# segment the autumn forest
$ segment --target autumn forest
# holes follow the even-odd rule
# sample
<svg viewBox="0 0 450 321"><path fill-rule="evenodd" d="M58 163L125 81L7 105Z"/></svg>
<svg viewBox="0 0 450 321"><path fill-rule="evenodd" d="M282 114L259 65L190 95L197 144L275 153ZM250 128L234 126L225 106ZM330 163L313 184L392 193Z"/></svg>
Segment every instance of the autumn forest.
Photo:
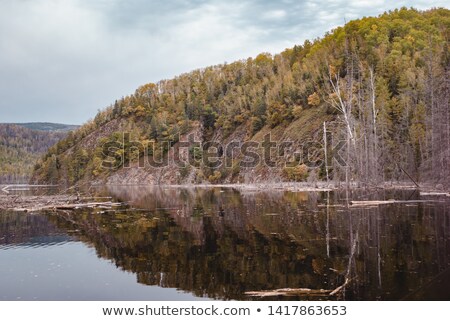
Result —
<svg viewBox="0 0 450 321"><path fill-rule="evenodd" d="M117 100L87 123L52 147L34 167L33 181L70 184L84 181L124 183L129 182L160 183L238 183L293 181L332 181L377 184L388 181L430 182L434 184L448 184L450 180L450 126L449 93L450 54L448 44L450 33L450 11L446 9L419 10L402 8L379 15L352 21L325 34L322 38L304 42L275 55L262 53L254 58L198 69L174 78L141 86L133 94ZM263 141L267 134L276 142L294 141L293 146L276 155L274 168L259 164L251 168L242 166L242 151L230 156L226 151L222 157L231 158L227 166L213 167L206 161L180 167L156 168L136 165L142 157L150 155L161 159L171 154L182 139L192 143L187 149L190 157L200 157L207 151L192 142L238 143ZM298 147L307 141L319 142L318 156L326 161L314 167L297 157ZM103 165L112 155L105 154L104 145L109 142L118 142L113 158L132 165L112 168ZM129 133L131 141L157 147L152 149L131 149L123 139L123 132ZM338 151L346 166L341 166L331 154L337 142L345 142ZM256 148L254 153L261 154L261 149Z"/></svg>

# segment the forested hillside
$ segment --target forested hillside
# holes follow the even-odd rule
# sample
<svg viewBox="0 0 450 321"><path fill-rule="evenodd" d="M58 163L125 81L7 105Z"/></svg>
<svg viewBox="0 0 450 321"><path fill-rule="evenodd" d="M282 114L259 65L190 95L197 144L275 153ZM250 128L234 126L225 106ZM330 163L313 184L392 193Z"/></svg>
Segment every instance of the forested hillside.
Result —
<svg viewBox="0 0 450 321"><path fill-rule="evenodd" d="M406 172L418 182L449 183L450 133L449 91L450 59L448 44L450 33L450 10L436 9L425 11L404 8L373 17L353 21L328 33L322 38L293 47L273 56L267 53L233 63L208 67L183 74L173 79L143 85L132 95L117 100L114 104L97 114L95 118L50 149L37 165L32 179L36 182L58 182L70 184L85 180L113 183L199 183L262 182L316 180L354 181L373 184L391 180L407 180ZM261 162L253 166L243 166L245 153L222 148L231 142L266 142L269 132L271 140L278 143L291 142L290 147L277 151L271 166ZM183 166L170 161L168 166L160 167L142 162L143 158L162 159L175 155L181 141L190 141L185 155L177 154L176 158L193 158L189 165ZM203 157L207 150L195 141L220 144L216 154L224 160L222 166L214 166ZM324 161L313 166L305 158L304 142L316 143L315 154ZM105 144L112 141L118 142L112 155L105 151ZM260 146L254 151L261 156L264 148ZM338 150L334 148L340 140L344 144ZM122 138L124 132L130 134L130 140ZM142 149L138 146L153 146L157 148Z"/></svg>
<svg viewBox="0 0 450 321"><path fill-rule="evenodd" d="M15 125L28 128L34 130L44 131L61 132L68 132L74 130L75 130L80 126L76 125L71 125L55 123L41 122L32 122L30 123L15 123Z"/></svg>
<svg viewBox="0 0 450 321"><path fill-rule="evenodd" d="M32 130L22 126L13 124L0 124L0 183L27 183L31 176L34 165L43 154L45 154L50 147L66 136L66 133L62 132Z"/></svg>

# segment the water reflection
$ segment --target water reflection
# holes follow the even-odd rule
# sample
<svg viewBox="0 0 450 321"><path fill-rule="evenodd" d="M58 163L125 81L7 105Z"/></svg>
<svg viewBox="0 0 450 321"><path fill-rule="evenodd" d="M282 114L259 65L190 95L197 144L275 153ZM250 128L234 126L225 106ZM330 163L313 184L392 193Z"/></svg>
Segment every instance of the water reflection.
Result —
<svg viewBox="0 0 450 321"><path fill-rule="evenodd" d="M419 195L412 191L384 191L376 194L325 192L317 193L276 191L268 192L241 192L231 189L212 188L208 189L129 187L112 187L97 193L111 195L119 200L128 201L136 209L124 208L118 211L85 210L50 213L46 216L57 228L93 247L99 256L113 261L118 268L136 274L139 283L167 288L175 288L190 292L197 296L221 299L251 299L243 292L284 288L333 289L341 285L347 277L352 280L340 300L450 299L450 212L448 199L437 199L424 203L411 203L364 207L348 207L347 199L418 199Z"/></svg>
<svg viewBox="0 0 450 321"><path fill-rule="evenodd" d="M0 212L0 249L4 249L18 247L41 247L52 246L66 243L72 241L72 238L52 224L49 224L47 217L40 215L23 215L11 212Z"/></svg>
<svg viewBox="0 0 450 321"><path fill-rule="evenodd" d="M53 214L46 215L0 212L0 300L149 300L197 300L198 298L189 293L183 293L174 289L166 289L156 286L146 286L141 283L136 282L136 274L118 268L111 260L100 259L96 254L96 250L87 243L80 242L77 236L79 232L75 230L68 230L63 226L59 228L49 220L54 220Z"/></svg>

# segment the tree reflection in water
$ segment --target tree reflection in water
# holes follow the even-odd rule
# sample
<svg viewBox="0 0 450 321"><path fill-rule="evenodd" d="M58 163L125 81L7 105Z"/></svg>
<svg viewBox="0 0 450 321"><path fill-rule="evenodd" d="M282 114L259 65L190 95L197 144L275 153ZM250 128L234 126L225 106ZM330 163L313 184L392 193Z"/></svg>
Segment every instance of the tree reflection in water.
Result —
<svg viewBox="0 0 450 321"><path fill-rule="evenodd" d="M413 204L396 204L367 207L347 207L344 192L241 192L231 189L125 187L121 186L98 192L129 202L134 209L125 208L117 211L82 210L49 216L56 225L69 231L83 241L94 246L99 256L112 260L119 268L136 273L138 283L176 288L202 296L221 299L251 299L243 293L248 291L290 288L334 289L343 283L347 273L352 280L341 298L349 300L450 299L449 287L450 247L450 213L448 200ZM370 199L409 198L412 191L392 191L368 195L354 190L350 199Z"/></svg>

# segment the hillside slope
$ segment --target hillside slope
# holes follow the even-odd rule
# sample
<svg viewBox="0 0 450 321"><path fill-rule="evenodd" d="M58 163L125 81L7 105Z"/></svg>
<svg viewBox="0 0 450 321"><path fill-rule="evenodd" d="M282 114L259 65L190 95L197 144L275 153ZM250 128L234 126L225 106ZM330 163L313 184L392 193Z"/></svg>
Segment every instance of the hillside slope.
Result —
<svg viewBox="0 0 450 321"><path fill-rule="evenodd" d="M141 86L134 94L121 99L97 114L94 120L86 124L49 150L34 171L33 181L72 184L81 181L105 183L152 183L156 184L258 182L317 180L354 181L370 183L406 179L405 172L418 181L449 183L450 158L449 101L449 41L450 11L444 8L421 11L403 8L378 16L352 21L316 40L284 51L274 56L266 53L229 64L208 67L183 74L175 78Z"/></svg>

